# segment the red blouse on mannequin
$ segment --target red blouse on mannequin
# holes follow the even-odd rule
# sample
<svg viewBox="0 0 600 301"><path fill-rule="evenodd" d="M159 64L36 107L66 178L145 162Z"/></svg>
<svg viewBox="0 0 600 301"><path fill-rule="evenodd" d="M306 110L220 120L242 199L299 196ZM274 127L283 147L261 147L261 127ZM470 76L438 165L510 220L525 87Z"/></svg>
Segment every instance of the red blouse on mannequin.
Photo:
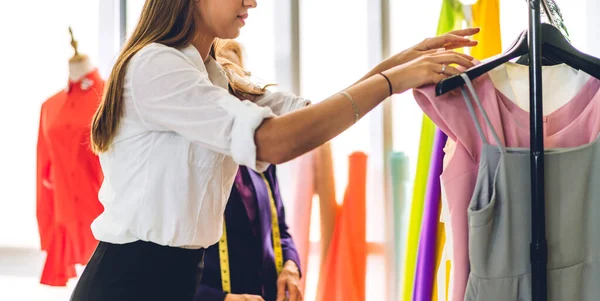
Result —
<svg viewBox="0 0 600 301"><path fill-rule="evenodd" d="M102 207L98 200L98 191L103 179L102 172L97 155L93 154L89 146L90 126L93 115L101 99L104 83L96 69L76 82L69 82L68 88L56 94L42 104L37 151L37 216L42 250L48 252L40 283L55 286L65 286L68 280L76 276L74 264L86 264L97 244L90 229L91 222L102 212Z"/></svg>

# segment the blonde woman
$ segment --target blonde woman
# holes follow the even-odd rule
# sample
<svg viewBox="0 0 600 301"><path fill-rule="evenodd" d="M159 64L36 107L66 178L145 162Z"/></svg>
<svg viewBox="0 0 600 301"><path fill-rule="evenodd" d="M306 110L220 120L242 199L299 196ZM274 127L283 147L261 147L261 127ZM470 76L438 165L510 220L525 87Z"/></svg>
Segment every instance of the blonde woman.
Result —
<svg viewBox="0 0 600 301"><path fill-rule="evenodd" d="M92 231L100 242L71 297L72 301L192 300L195 292L197 269L205 248L218 242L223 230L223 214L239 164L262 173L271 164L286 162L315 148L346 130L390 95L438 81L459 71L450 64L457 64L467 68L473 66L470 56L437 49L476 45L464 36L475 34L478 30L470 29L427 40L382 62L354 84L313 105L306 100L288 93L276 92L270 93L224 70L215 60L213 46L215 39L230 39L238 36L252 9L257 5L257 0L146 0L139 22L112 69L103 99L92 121L91 146L99 155L105 178L99 194L104 211L92 224Z"/></svg>
<svg viewBox="0 0 600 301"><path fill-rule="evenodd" d="M299 286L300 274L300 259L292 237L288 231L283 203L277 178L276 165L270 165L265 172L260 173L241 165L237 172L224 214L226 233L219 242L206 249L201 270L202 276L194 301L275 301L278 295L289 297L288 301L302 301L303 296ZM241 45L236 40L220 40L215 42L215 53L219 63L241 77L249 75L242 70L244 58ZM276 208L276 218L272 214L272 205Z"/></svg>

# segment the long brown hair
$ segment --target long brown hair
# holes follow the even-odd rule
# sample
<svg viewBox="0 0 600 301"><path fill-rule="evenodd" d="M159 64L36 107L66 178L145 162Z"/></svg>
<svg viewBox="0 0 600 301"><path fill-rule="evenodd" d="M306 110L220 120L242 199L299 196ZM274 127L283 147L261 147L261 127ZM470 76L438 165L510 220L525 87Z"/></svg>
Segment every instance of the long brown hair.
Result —
<svg viewBox="0 0 600 301"><path fill-rule="evenodd" d="M152 43L157 43L176 48L181 48L191 44L196 35L197 14L195 12L194 0L146 0L139 20L134 31L119 55L106 83L103 98L92 120L91 133L91 149L96 153L106 152L109 148L118 131L124 110L123 89L127 67L132 57L143 48ZM245 96L251 97L263 95L266 91L264 87L262 88L236 78L233 73L237 74L240 70L234 70L235 66L225 66L229 78L230 91L238 97ZM214 46L210 53L214 56Z"/></svg>

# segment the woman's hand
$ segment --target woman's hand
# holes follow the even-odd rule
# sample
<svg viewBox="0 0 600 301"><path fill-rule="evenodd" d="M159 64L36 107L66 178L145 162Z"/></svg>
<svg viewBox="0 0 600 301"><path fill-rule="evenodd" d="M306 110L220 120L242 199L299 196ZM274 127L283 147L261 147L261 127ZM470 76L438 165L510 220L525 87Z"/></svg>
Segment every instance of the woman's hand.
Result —
<svg viewBox="0 0 600 301"><path fill-rule="evenodd" d="M393 56L387 59L380 64L377 69L380 72L387 70L396 66L401 65L427 54L431 54L443 50L448 50L465 47L477 46L477 41L473 41L465 37L471 36L479 32L480 28L468 28L449 32L443 35L426 39L416 45Z"/></svg>
<svg viewBox="0 0 600 301"><path fill-rule="evenodd" d="M278 278L277 283L277 301L302 301L303 297L302 293L300 289L300 276L298 267L294 261L288 260ZM286 292L290 293L289 294L289 298L286 300Z"/></svg>
<svg viewBox="0 0 600 301"><path fill-rule="evenodd" d="M401 93L409 89L416 88L430 84L435 84L452 75L460 74L461 72L454 67L449 65L456 64L468 69L475 65L470 59L470 57L450 50L446 50L423 55L405 64L395 67L383 72L391 81L394 94Z"/></svg>
<svg viewBox="0 0 600 301"><path fill-rule="evenodd" d="M226 301L264 301L264 299L260 296L255 295L251 295L243 294L245 295L233 294L227 294L225 300Z"/></svg>

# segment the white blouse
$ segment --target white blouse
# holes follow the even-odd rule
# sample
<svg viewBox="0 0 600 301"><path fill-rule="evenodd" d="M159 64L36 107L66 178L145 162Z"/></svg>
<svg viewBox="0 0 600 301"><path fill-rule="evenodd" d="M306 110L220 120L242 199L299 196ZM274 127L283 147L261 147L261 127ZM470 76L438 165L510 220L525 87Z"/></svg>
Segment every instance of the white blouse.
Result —
<svg viewBox="0 0 600 301"><path fill-rule="evenodd" d="M101 154L100 159L105 178L99 193L99 198L105 210L92 224L93 235L100 241L119 244L140 240L153 242L161 245L194 248L207 247L217 242L222 234L223 214L239 165L244 165L258 171L264 171L269 164L256 161L256 147L254 141L254 132L264 119L292 111L307 105L309 101L287 93L270 92L256 102L241 101L228 93L225 73L218 63L211 58L204 62L194 46L177 49L158 44L152 44L145 47L130 60L124 84L124 114L120 128L109 151Z"/></svg>

